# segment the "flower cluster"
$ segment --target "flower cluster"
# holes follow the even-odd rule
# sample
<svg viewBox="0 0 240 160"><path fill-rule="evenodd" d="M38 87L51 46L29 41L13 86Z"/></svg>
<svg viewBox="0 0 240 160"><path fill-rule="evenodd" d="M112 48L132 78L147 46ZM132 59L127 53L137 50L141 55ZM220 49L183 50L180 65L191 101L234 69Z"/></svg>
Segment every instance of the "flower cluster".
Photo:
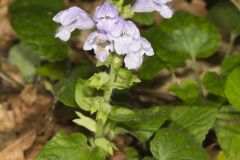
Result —
<svg viewBox="0 0 240 160"><path fill-rule="evenodd" d="M77 29L85 29L96 28L96 30L88 36L83 48L85 50L94 50L97 59L102 62L106 61L107 58L110 52L115 52L120 55L124 55L126 57L124 58L125 66L129 69L136 69L140 67L143 61L143 55L151 56L155 54L148 40L140 36L140 32L134 23L119 16L119 12L117 8L106 0L103 5L97 7L95 13L93 17L89 16L85 11L77 7L72 7L66 10L60 12L52 19L56 22L62 25L58 30L55 36L61 39L61 40L66 41L70 38L71 32ZM165 18L171 18L172 12L170 8L165 5L172 0L137 0L136 4L133 7L133 11L140 12L144 12L156 10L160 12Z"/></svg>

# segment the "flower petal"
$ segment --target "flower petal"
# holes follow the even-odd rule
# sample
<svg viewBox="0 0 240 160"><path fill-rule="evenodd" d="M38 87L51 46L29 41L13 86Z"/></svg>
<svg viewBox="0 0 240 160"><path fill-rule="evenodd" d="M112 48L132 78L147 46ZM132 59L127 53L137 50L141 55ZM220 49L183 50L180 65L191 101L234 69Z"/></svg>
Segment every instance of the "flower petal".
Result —
<svg viewBox="0 0 240 160"><path fill-rule="evenodd" d="M165 5L159 5L161 6L157 6L156 9L160 14L161 16L168 19L172 17L173 15L173 11L169 6Z"/></svg>
<svg viewBox="0 0 240 160"><path fill-rule="evenodd" d="M137 0L135 4L133 5L132 10L135 12L153 12L154 10L151 0Z"/></svg>
<svg viewBox="0 0 240 160"><path fill-rule="evenodd" d="M91 50L96 46L97 40L97 34L98 36L97 32L94 32L90 34L85 42L85 43L83 47L84 50Z"/></svg>
<svg viewBox="0 0 240 160"><path fill-rule="evenodd" d="M141 65L143 61L143 56L141 55L139 55L135 53L131 53L131 54L126 55L124 59L125 65L128 69L138 69Z"/></svg>
<svg viewBox="0 0 240 160"><path fill-rule="evenodd" d="M95 20L97 20L103 18L116 18L118 15L118 11L117 7L114 6L106 0L104 4L100 6L97 7L95 13L95 17L94 15Z"/></svg>
<svg viewBox="0 0 240 160"><path fill-rule="evenodd" d="M69 39L71 35L71 31L67 28L69 27L65 27L64 26L60 27L55 35L55 37L60 39L64 41L70 40Z"/></svg>

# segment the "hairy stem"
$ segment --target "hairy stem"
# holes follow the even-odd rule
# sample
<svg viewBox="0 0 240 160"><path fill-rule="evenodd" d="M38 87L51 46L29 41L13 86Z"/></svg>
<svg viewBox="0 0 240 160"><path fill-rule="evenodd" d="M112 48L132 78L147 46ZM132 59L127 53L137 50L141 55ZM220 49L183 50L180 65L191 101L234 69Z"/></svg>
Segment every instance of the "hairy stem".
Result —
<svg viewBox="0 0 240 160"><path fill-rule="evenodd" d="M112 92L114 88L113 86L116 78L116 71L114 67L112 66L110 66L110 74L109 72L110 78L109 83L108 87L109 86L105 91L103 97L105 101L105 102L109 104L112 94ZM101 119L97 119L97 126L96 137L102 137L103 135L104 128L105 126L105 121L104 123ZM108 115L104 115L107 117L108 117Z"/></svg>

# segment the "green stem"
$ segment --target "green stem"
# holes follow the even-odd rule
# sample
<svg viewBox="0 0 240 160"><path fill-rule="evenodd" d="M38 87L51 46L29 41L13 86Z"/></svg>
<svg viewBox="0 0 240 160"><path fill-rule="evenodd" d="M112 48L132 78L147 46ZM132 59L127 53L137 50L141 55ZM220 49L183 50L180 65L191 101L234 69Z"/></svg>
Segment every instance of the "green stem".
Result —
<svg viewBox="0 0 240 160"><path fill-rule="evenodd" d="M234 46L234 42L238 35L239 34L233 33L231 33L230 36L230 41L228 45L228 48L226 52L226 56L229 56L230 55L232 51Z"/></svg>
<svg viewBox="0 0 240 160"><path fill-rule="evenodd" d="M110 74L109 72L110 78L109 83L108 87L109 86L105 91L103 97L105 101L105 102L109 104L112 94L114 88L114 84L116 77L116 71L115 69L111 64L110 69ZM97 126L96 137L102 137L103 135L104 128L105 126L105 121L104 123L101 119L97 119ZM108 115L105 116L108 117Z"/></svg>
<svg viewBox="0 0 240 160"><path fill-rule="evenodd" d="M196 58L192 58L192 63L193 61L192 66L193 69L195 74L195 78L200 88L200 90L202 94L202 95L206 95L204 93L204 89L201 78L200 73L200 69L199 65L196 60Z"/></svg>

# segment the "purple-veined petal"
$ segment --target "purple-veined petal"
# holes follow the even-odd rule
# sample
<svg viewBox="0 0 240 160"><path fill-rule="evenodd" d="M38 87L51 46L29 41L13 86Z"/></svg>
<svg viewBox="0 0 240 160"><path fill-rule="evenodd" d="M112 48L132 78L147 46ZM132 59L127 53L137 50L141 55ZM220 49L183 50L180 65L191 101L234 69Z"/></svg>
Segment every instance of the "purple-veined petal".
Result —
<svg viewBox="0 0 240 160"><path fill-rule="evenodd" d="M55 33L55 37L61 39L62 41L66 41L69 40L69 39L71 35L71 29L70 31L68 27L61 26L63 27L61 27L58 29L56 35Z"/></svg>
<svg viewBox="0 0 240 160"><path fill-rule="evenodd" d="M172 17L173 15L173 11L169 6L165 5L159 5L161 6L157 6L156 9L160 14L161 16L168 19Z"/></svg>
<svg viewBox="0 0 240 160"><path fill-rule="evenodd" d="M97 32L94 32L90 34L86 40L84 45L83 48L85 50L91 50L96 46L97 40L97 34L98 36Z"/></svg>
<svg viewBox="0 0 240 160"><path fill-rule="evenodd" d="M77 7L72 7L70 8L60 12L55 16L54 16L53 20L58 23L62 24L64 26L73 25L77 28L82 29L86 29L93 28L95 25L95 23L91 17L83 10Z"/></svg>
<svg viewBox="0 0 240 160"><path fill-rule="evenodd" d="M136 0L135 4L133 5L132 10L135 12L153 12L154 10L151 0Z"/></svg>
<svg viewBox="0 0 240 160"><path fill-rule="evenodd" d="M97 7L95 13L95 17L94 15L95 20L97 20L103 18L116 18L118 15L118 11L117 7L114 6L106 0L103 5Z"/></svg>
<svg viewBox="0 0 240 160"><path fill-rule="evenodd" d="M142 47L144 51L147 56L153 56L154 55L154 51L152 47L150 42L145 38L142 37L141 39L142 41Z"/></svg>
<svg viewBox="0 0 240 160"><path fill-rule="evenodd" d="M124 59L125 66L129 69L138 69L141 65L143 61L143 56L141 55L136 54L138 53L130 53L132 54L127 54Z"/></svg>

